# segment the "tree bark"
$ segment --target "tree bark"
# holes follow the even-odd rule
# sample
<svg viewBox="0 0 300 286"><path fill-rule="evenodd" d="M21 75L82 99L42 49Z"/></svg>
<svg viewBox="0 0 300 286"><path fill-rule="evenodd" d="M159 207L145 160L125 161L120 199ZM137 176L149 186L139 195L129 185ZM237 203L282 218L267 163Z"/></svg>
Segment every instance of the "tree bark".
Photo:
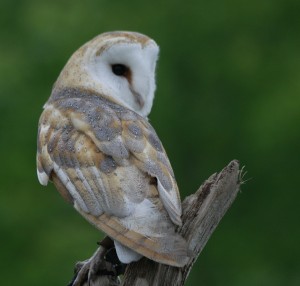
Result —
<svg viewBox="0 0 300 286"><path fill-rule="evenodd" d="M209 177L200 187L197 192L185 198L182 204L183 213L182 218L183 225L177 231L187 240L190 259L186 266L180 268L159 264L144 257L139 261L128 265L120 285L125 286L177 286L184 285L193 265L220 221L235 199L241 183L241 173L238 160L232 160L220 173L216 173ZM115 278L106 277L106 283L103 283L103 274L93 278L92 286L105 285L110 286L117 285Z"/></svg>

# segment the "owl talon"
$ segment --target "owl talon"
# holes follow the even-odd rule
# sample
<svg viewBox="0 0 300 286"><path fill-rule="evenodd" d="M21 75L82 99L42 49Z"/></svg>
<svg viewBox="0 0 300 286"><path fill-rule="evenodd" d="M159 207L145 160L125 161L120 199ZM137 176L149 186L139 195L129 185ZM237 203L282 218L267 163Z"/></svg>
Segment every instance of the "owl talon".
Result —
<svg viewBox="0 0 300 286"><path fill-rule="evenodd" d="M84 285L85 282L88 281L88 276L90 268L90 259L84 261L76 263L74 271L75 273L74 277L68 285L69 286L79 286Z"/></svg>
<svg viewBox="0 0 300 286"><path fill-rule="evenodd" d="M117 267L110 262L106 261L105 257L107 250L101 245L97 250L92 257L84 261L76 263L74 270L75 274L72 280L68 285L69 286L104 285L109 281L110 285L120 285L120 282L118 278L118 274Z"/></svg>

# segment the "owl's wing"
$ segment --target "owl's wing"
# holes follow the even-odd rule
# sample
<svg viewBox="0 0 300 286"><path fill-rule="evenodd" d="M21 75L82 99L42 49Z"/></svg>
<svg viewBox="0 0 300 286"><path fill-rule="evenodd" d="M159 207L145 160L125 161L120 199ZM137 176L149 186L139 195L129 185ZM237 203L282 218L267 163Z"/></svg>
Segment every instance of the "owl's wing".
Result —
<svg viewBox="0 0 300 286"><path fill-rule="evenodd" d="M64 198L73 203L75 207L85 218L117 241L143 255L157 261L181 267L186 261L186 246L184 240L176 234L170 219L176 224L180 224L181 206L177 187L169 161L155 132L148 122L134 113L115 106L108 106L104 104L92 104L87 100L69 100L62 102L53 102L47 106L40 120L37 161L38 165L38 176L42 184L47 184L48 178L52 179L57 188Z"/></svg>

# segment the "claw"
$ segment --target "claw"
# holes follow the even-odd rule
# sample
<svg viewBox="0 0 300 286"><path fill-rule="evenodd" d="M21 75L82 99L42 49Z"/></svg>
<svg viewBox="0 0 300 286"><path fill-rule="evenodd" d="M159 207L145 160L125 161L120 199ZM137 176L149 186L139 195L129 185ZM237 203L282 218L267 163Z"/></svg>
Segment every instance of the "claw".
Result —
<svg viewBox="0 0 300 286"><path fill-rule="evenodd" d="M99 247L96 251L91 258L81 262L77 262L74 270L75 274L72 280L67 286L83 286L110 285L108 286L116 285L120 285L121 281L118 277L119 275L124 273L125 271L126 264L121 263L118 258L114 247L113 247L104 240L104 244L100 243Z"/></svg>
<svg viewBox="0 0 300 286"><path fill-rule="evenodd" d="M75 274L72 280L68 285L69 286L82 286L86 284L84 283L88 281L88 275L90 270L91 260L93 258L80 262L77 262L74 270ZM92 257L94 257L93 255Z"/></svg>

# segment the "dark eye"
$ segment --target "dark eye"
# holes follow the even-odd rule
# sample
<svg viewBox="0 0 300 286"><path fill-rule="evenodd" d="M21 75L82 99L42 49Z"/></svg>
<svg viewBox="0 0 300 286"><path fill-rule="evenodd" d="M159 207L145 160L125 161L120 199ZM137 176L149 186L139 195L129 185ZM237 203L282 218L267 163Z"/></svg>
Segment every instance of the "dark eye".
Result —
<svg viewBox="0 0 300 286"><path fill-rule="evenodd" d="M128 67L122 64L113 64L112 67L112 71L115 75L120 76L125 76L127 75L129 70Z"/></svg>

